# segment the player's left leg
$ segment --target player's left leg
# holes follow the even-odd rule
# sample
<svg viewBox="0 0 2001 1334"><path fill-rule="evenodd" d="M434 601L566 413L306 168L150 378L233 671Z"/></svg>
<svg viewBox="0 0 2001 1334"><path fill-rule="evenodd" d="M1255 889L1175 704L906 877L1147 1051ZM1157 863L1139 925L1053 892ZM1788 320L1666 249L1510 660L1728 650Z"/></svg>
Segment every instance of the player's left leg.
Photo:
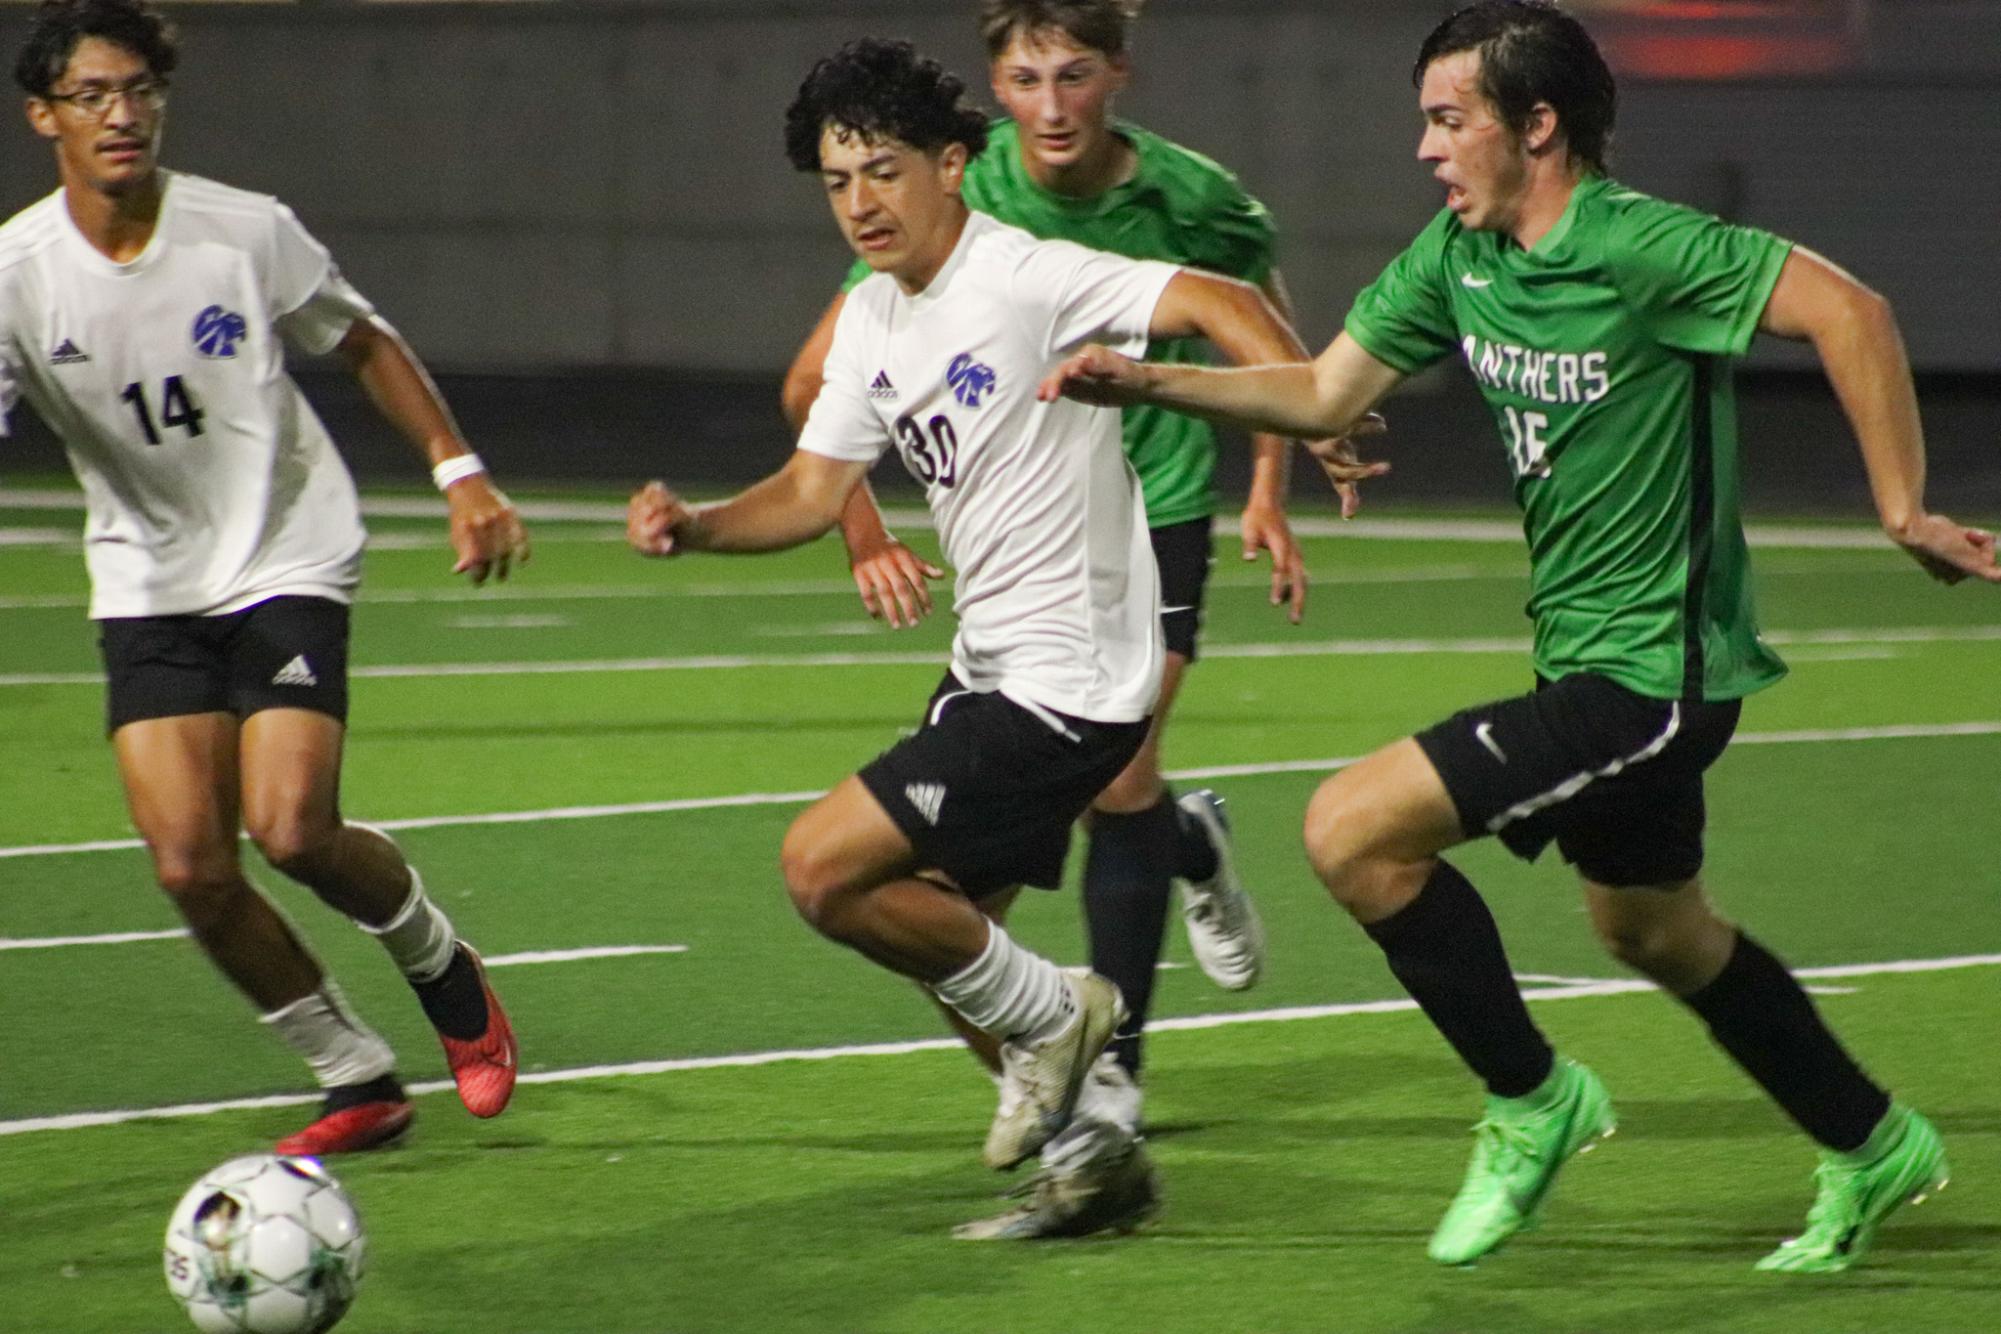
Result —
<svg viewBox="0 0 2001 1334"><path fill-rule="evenodd" d="M1760 1262L1760 1269L1831 1273L1848 1267L1864 1253L1878 1223L1899 1205L1943 1186L1948 1170L1939 1134L1923 1116L1891 1101L1846 1052L1799 981L1763 946L1714 912L1697 877L1655 886L1607 885L1586 877L1583 886L1595 929L1610 952L1681 1000L1708 1026L1712 1038L1821 1146L1817 1199L1803 1232Z"/></svg>
<svg viewBox="0 0 2001 1334"><path fill-rule="evenodd" d="M892 971L921 982L971 1026L999 1041L1003 1072L1020 1093L1020 1102L997 1116L984 1152L990 1166L1007 1169L1028 1157L1069 1121L1086 1074L1125 1012L1115 986L1086 970L1067 971L1015 943L1000 925L986 917L946 871L925 866L912 841L860 777L849 777L800 815L788 831L780 856L786 885L797 911L814 929Z"/></svg>
<svg viewBox="0 0 2001 1334"><path fill-rule="evenodd" d="M516 1080L518 1053L511 1025L486 979L482 963L427 894L397 845L381 831L345 821L338 810L338 781L344 736L344 724L327 714L308 709L267 708L253 714L243 723L241 745L242 804L245 829L271 866L298 881L379 940L411 985L438 1034L463 1102L476 1116L491 1117L505 1108Z"/></svg>

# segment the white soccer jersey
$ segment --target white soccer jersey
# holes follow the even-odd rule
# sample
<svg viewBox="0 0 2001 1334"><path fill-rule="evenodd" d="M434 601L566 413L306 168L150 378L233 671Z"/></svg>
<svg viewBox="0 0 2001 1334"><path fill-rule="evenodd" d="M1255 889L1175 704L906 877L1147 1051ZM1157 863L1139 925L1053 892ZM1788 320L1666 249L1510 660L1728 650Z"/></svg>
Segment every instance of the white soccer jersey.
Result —
<svg viewBox="0 0 2001 1334"><path fill-rule="evenodd" d="M1159 586L1139 484L1122 450L1120 412L1069 401L1037 402L1037 383L1060 359L1092 340L1141 356L1154 308L1176 267L1115 257L1066 242L1048 242L974 212L950 259L924 292L908 296L888 275L874 275L850 291L838 320L819 394L798 447L842 460L873 461L893 443L926 492L946 557L957 571L953 669L969 687L1095 721L1122 722L1144 718L1155 704L1164 658L1159 626Z"/></svg>
<svg viewBox="0 0 2001 1334"><path fill-rule="evenodd" d="M128 264L114 263L82 238L59 190L0 226L0 434L17 395L25 396L62 440L87 497L86 548L94 618L232 612L272 596L297 593L348 601L358 580L363 534L354 485L324 428L286 371L281 338L307 354L325 354L373 307L342 279L326 251L279 201L189 175L165 172L165 193L155 233L144 251Z"/></svg>

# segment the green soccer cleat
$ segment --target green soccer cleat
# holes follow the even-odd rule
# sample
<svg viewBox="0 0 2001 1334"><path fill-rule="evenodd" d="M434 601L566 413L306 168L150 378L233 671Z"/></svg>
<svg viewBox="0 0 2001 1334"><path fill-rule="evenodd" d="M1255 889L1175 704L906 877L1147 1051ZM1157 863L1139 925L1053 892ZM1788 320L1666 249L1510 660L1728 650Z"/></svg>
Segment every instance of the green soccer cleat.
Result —
<svg viewBox="0 0 2001 1334"><path fill-rule="evenodd" d="M1485 1115L1475 1128L1475 1148L1463 1185L1434 1232L1427 1251L1431 1259L1442 1264L1467 1265L1493 1251L1515 1233L1531 1225L1562 1164L1614 1132L1617 1125L1608 1095L1599 1078L1581 1064L1559 1057L1551 1076L1533 1093L1513 1100L1489 1096Z"/></svg>
<svg viewBox="0 0 2001 1334"><path fill-rule="evenodd" d="M1760 1270L1803 1273L1834 1273L1847 1269L1866 1252L1877 1225L1903 1202L1918 1203L1948 1183L1949 1169L1942 1141L1935 1127L1919 1113L1895 1103L1866 1143L1852 1154L1823 1150L1816 1172L1817 1195L1802 1235L1784 1242L1755 1266Z"/></svg>

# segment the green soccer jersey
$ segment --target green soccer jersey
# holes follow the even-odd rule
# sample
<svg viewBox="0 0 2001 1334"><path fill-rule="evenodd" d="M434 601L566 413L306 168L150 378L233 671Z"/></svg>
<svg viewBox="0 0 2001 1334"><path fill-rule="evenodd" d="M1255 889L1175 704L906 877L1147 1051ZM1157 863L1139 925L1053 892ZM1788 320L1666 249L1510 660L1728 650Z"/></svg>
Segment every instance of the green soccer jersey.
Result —
<svg viewBox="0 0 2001 1334"><path fill-rule="evenodd" d="M1269 212L1228 171L1210 159L1132 124L1118 123L1115 131L1135 148L1138 163L1131 179L1095 197L1076 199L1052 193L1031 179L1021 157L1018 128L1011 119L994 122L987 149L969 164L962 189L966 204L1044 239L1063 239L1127 257L1172 262L1262 284L1273 268L1274 232ZM1210 515L1216 444L1209 424L1150 405L1124 410L1124 447L1141 481L1150 526L1159 527ZM1150 346L1147 360L1167 362L1206 361L1201 340L1165 340ZM846 285L851 288L871 271L858 260Z"/></svg>
<svg viewBox="0 0 2001 1334"><path fill-rule="evenodd" d="M1469 231L1446 210L1356 299L1346 331L1377 359L1407 374L1461 350L1503 434L1530 550L1535 666L1547 678L1591 670L1655 698L1737 699L1779 679L1785 667L1758 636L1739 510L1736 420L1730 361L1746 351L1790 249L1788 242L1592 177L1579 184L1559 222L1529 251L1502 233Z"/></svg>

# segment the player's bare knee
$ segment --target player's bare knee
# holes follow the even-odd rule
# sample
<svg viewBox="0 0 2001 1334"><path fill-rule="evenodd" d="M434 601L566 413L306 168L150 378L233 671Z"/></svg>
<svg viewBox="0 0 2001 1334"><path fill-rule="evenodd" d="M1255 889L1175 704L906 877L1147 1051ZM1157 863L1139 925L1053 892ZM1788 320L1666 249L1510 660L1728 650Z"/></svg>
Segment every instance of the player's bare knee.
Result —
<svg viewBox="0 0 2001 1334"><path fill-rule="evenodd" d="M289 812L279 816L262 818L249 825L248 833L261 854L273 868L294 879L309 883L325 874L334 858L339 826L335 821Z"/></svg>
<svg viewBox="0 0 2001 1334"><path fill-rule="evenodd" d="M1337 775L1323 783L1309 803L1304 819L1303 838L1308 859L1316 874L1338 902L1352 909L1354 897L1365 893L1369 877L1367 842L1360 812L1349 799L1348 785Z"/></svg>
<svg viewBox="0 0 2001 1334"><path fill-rule="evenodd" d="M847 886L838 866L818 841L798 833L795 825L795 831L787 837L781 850L781 869L788 894L800 917L817 930L827 932L838 914Z"/></svg>
<svg viewBox="0 0 2001 1334"><path fill-rule="evenodd" d="M197 935L237 911L240 894L250 892L234 859L226 856L155 854L155 874L157 883L172 901L177 911Z"/></svg>
<svg viewBox="0 0 2001 1334"><path fill-rule="evenodd" d="M1160 775L1152 765L1143 765L1136 761L1113 780L1092 803L1093 810L1119 814L1133 813L1149 809L1159 800L1164 790Z"/></svg>

